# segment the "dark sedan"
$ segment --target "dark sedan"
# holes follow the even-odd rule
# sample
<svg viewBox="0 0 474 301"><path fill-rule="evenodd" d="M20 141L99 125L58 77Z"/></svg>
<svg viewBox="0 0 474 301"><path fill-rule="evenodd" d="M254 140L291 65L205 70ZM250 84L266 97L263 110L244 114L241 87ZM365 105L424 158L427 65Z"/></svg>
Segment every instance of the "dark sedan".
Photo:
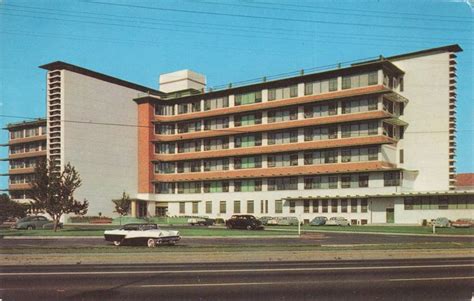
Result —
<svg viewBox="0 0 474 301"><path fill-rule="evenodd" d="M226 225L228 229L238 229L257 230L263 230L264 228L265 227L261 224L263 223L257 219L252 215L233 215L231 218L226 221Z"/></svg>

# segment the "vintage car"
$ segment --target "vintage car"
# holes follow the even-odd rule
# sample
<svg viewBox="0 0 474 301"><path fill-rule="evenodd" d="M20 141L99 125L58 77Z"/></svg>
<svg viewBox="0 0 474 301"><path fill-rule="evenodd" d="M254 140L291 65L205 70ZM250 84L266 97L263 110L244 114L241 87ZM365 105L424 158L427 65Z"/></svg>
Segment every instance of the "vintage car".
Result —
<svg viewBox="0 0 474 301"><path fill-rule="evenodd" d="M439 217L431 221L431 225L433 225L438 228L447 228L451 226L451 223L449 219L445 217Z"/></svg>
<svg viewBox="0 0 474 301"><path fill-rule="evenodd" d="M457 228L469 228L474 226L474 219L468 218L462 218L457 220L453 222L452 222L451 226Z"/></svg>
<svg viewBox="0 0 474 301"><path fill-rule="evenodd" d="M330 219L326 221L325 225L330 226L350 226L350 221L343 217L331 217Z"/></svg>
<svg viewBox="0 0 474 301"><path fill-rule="evenodd" d="M169 244L173 245L181 239L179 231L171 230L162 230L155 224L125 224L122 228L114 230L106 230L104 233L105 240L113 242L115 246L126 245L145 245L149 247L154 247L161 244Z"/></svg>
<svg viewBox="0 0 474 301"><path fill-rule="evenodd" d="M327 218L327 217L322 216L319 216L315 217L312 221L311 219L310 225L313 226L321 226L325 225L328 219Z"/></svg>
<svg viewBox="0 0 474 301"><path fill-rule="evenodd" d="M213 219L205 217L196 217L194 218L190 218L186 221L192 226L196 225L201 226L211 226L215 224L215 219Z"/></svg>
<svg viewBox="0 0 474 301"><path fill-rule="evenodd" d="M226 227L229 229L238 229L257 230L263 230L264 228L265 227L261 224L263 223L257 219L252 215L233 215L231 218L226 221Z"/></svg>
<svg viewBox="0 0 474 301"><path fill-rule="evenodd" d="M53 229L53 221L46 218L47 217L41 216L28 216L23 218L16 221L17 222L10 227L13 229L25 229L29 230L42 229ZM59 223L57 228L63 228L63 223Z"/></svg>

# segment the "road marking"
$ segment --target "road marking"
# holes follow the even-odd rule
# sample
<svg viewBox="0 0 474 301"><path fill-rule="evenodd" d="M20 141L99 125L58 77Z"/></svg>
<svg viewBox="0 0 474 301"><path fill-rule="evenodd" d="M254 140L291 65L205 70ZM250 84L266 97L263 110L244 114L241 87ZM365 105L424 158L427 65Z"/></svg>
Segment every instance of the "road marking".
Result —
<svg viewBox="0 0 474 301"><path fill-rule="evenodd" d="M134 287L147 288L164 288L187 287L214 287L237 286L248 286L271 285L279 285L286 284L284 285L302 284L329 283L340 282L340 280L325 280L321 281L299 281L287 282L289 281L281 282L255 282L247 283L249 282L223 283L201 283L193 284L195 283L177 284L161 284L139 285ZM451 280L459 280L474 279L474 276L468 276L464 277L451 277L429 278L416 278L394 279L381 279L373 280L375 279L357 280L344 280L344 282L349 283L376 282L391 282L414 281L428 281Z"/></svg>
<svg viewBox="0 0 474 301"><path fill-rule="evenodd" d="M148 270L142 271L92 271L82 272L78 271L56 272L20 272L0 273L0 276L36 276L59 275L109 275L132 274L199 274L206 273L210 274L227 273L244 273L267 272L287 272L320 271L370 270L386 270L409 269L440 268L465 267L474 267L474 264L449 264L444 265L434 265L386 266L349 267L331 267L309 268L273 268L251 269L246 269L202 270L168 270L152 271Z"/></svg>

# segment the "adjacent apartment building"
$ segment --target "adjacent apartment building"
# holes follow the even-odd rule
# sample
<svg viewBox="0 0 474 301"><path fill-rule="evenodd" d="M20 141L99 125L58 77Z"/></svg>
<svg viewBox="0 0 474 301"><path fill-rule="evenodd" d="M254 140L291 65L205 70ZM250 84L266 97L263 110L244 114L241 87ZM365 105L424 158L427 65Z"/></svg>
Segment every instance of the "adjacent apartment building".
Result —
<svg viewBox="0 0 474 301"><path fill-rule="evenodd" d="M313 73L302 72L289 77L215 90L206 89L206 76L187 70L160 75L160 90L145 87L63 62L55 62L40 67L47 69L47 156L57 160L63 165L70 161L81 173L83 184L77 194L78 199L87 198L90 203L89 214L113 215L112 199L118 198L124 190L134 198L131 214L135 216L207 216L228 218L232 214L247 213L259 216L297 216L305 220L318 216L344 216L356 224L385 223L419 223L423 220L444 216L454 219L473 215L474 195L472 191L455 190L456 118L456 53L463 51L457 44L367 61Z"/></svg>
<svg viewBox="0 0 474 301"><path fill-rule="evenodd" d="M8 157L1 160L8 161L9 165L8 169L8 173L1 175L8 176L8 188L5 190L9 192L11 198L15 201L23 203L28 203L32 200L30 190L31 188L30 183L34 177L34 170L39 161L46 159L46 151L47 147L46 142L47 129L46 124L46 119L38 119L38 120L15 123L8 124L5 128L9 133L9 139L7 144L1 145L9 148Z"/></svg>

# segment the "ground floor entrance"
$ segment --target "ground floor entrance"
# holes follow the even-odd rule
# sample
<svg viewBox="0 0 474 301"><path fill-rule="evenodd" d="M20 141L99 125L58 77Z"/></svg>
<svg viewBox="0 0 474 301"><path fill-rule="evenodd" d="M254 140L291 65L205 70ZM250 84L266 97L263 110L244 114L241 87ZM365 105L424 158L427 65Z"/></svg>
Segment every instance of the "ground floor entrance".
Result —
<svg viewBox="0 0 474 301"><path fill-rule="evenodd" d="M386 223L394 223L395 221L395 215L394 208L386 208Z"/></svg>

